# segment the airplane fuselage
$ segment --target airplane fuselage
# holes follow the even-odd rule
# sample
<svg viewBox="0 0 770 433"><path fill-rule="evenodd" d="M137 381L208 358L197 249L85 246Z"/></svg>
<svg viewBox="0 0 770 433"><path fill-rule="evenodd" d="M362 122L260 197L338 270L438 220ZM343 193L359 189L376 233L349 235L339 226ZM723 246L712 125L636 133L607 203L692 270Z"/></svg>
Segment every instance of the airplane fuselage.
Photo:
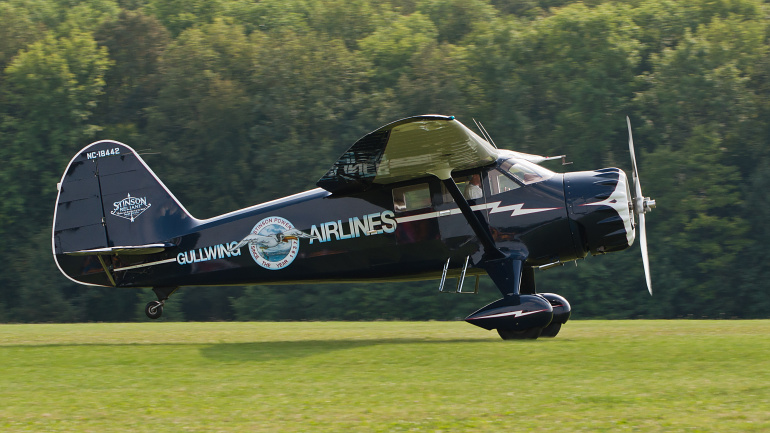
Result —
<svg viewBox="0 0 770 433"><path fill-rule="evenodd" d="M118 255L111 257L115 284L120 287L210 285L285 284L293 283L419 280L439 278L448 259L450 270L459 269L469 257L468 275L484 274L477 266L485 252L463 215L437 179L429 178L389 185L376 186L365 192L338 197L323 189L318 188L209 219L189 222L177 233L171 224L164 235L172 245L161 252L145 256ZM565 175L553 173L531 184L523 185L504 171L505 160L488 167L457 174L456 179L480 179L480 192L467 200L475 214L487 222L493 239L500 250L526 256L526 266L545 266L582 258L589 252L583 244L575 215L570 219L570 209L576 200L565 193ZM111 285L100 269L82 258L57 255L57 261L71 278L87 284ZM272 242L247 244L234 248L249 235L273 236ZM308 237L291 236L278 241L275 235L296 228ZM139 214L132 220L124 218L120 223L130 226L149 216ZM401 206L398 200L405 196L415 198L413 206ZM152 203L154 197L141 197L145 202Z"/></svg>
<svg viewBox="0 0 770 433"><path fill-rule="evenodd" d="M181 286L393 281L438 279L442 292L447 278L456 278L458 293L466 276L488 275L503 297L469 315L465 321L486 329L496 329L503 339L554 337L571 315L568 301L555 293L541 293L535 286L534 268L543 269L587 256L622 250L632 245L636 234L634 215L639 215L643 256L646 261L643 214L656 203L642 196L638 179L633 200L625 172L615 168L557 174L537 164L557 157L545 157L497 148L450 116L428 115L397 120L366 135L352 145L316 183L318 188L204 220L194 219L132 148L107 139L90 144L72 158L59 184L53 225L52 248L57 267L74 282L109 287L151 287L159 299L146 304L145 312L150 319L160 318L166 300Z"/></svg>

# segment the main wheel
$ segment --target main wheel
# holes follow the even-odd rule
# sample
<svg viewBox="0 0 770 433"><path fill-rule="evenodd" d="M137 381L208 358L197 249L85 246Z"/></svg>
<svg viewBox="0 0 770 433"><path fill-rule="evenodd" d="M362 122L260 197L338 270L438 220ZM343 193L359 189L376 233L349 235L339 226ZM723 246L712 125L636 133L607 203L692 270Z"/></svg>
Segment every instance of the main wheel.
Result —
<svg viewBox="0 0 770 433"><path fill-rule="evenodd" d="M145 312L148 318L153 319L157 319L161 317L163 310L163 304L159 301L152 301L147 304L145 308Z"/></svg>
<svg viewBox="0 0 770 433"><path fill-rule="evenodd" d="M554 338L559 332L562 325L561 323L551 323L542 330L541 336L544 337Z"/></svg>
<svg viewBox="0 0 770 433"><path fill-rule="evenodd" d="M526 330L520 331L511 330L505 329L497 329L498 333L503 340L514 340L537 339L541 335L543 328L531 328Z"/></svg>

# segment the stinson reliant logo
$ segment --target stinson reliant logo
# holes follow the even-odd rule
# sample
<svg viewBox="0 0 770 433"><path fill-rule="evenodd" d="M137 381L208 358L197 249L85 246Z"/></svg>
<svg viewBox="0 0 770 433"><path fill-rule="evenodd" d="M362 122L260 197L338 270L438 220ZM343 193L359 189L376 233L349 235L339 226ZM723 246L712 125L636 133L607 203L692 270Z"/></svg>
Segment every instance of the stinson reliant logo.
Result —
<svg viewBox="0 0 770 433"><path fill-rule="evenodd" d="M152 206L148 202L146 197L139 198L137 197L131 197L129 193L127 197L119 201L113 203L114 208L111 212L112 215L122 218L128 219L132 222L144 212Z"/></svg>

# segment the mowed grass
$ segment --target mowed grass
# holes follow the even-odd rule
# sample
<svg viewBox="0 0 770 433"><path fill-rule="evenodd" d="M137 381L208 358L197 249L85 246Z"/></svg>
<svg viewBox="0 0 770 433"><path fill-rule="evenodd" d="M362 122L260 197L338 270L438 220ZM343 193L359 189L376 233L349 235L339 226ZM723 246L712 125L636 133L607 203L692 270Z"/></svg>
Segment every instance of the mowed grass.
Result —
<svg viewBox="0 0 770 433"><path fill-rule="evenodd" d="M503 341L494 333L460 322L143 323L139 324L0 325L0 431L122 432L127 431L178 432L189 431L332 432L467 431L481 432L660 431L728 432L770 431L770 321L569 321L557 338L532 341Z"/></svg>

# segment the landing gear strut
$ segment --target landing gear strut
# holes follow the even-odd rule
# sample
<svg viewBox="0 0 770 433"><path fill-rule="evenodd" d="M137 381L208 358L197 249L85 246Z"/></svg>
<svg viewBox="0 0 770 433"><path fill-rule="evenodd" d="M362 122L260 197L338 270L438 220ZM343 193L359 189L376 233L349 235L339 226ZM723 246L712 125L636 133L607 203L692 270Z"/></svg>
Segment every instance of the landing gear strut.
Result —
<svg viewBox="0 0 770 433"><path fill-rule="evenodd" d="M154 320L160 318L162 315L165 302L179 287L155 287L153 289L158 299L157 301L151 301L146 305L145 309L145 313L147 317Z"/></svg>

